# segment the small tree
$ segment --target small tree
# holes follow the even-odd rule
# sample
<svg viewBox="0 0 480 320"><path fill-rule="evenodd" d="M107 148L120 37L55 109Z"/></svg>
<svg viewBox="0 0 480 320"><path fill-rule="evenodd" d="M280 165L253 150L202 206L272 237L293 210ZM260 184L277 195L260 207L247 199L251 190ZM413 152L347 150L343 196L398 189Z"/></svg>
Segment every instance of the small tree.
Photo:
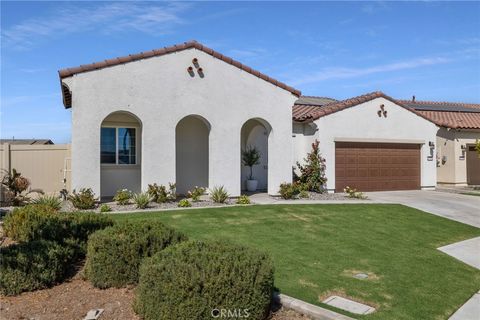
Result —
<svg viewBox="0 0 480 320"><path fill-rule="evenodd" d="M325 159L321 155L319 149L319 141L315 140L312 144L312 151L308 153L306 158L304 158L304 163L303 165L298 162L296 164L300 174L296 178L300 183L305 184L309 191L320 192L324 192L324 186L327 180L325 176Z"/></svg>
<svg viewBox="0 0 480 320"><path fill-rule="evenodd" d="M250 171L249 180L253 180L253 166L256 165L260 164L260 154L258 150L255 146L249 146L244 150L242 150L242 162L244 166L250 167Z"/></svg>
<svg viewBox="0 0 480 320"><path fill-rule="evenodd" d="M477 139L475 145L475 149L480 159L480 140Z"/></svg>

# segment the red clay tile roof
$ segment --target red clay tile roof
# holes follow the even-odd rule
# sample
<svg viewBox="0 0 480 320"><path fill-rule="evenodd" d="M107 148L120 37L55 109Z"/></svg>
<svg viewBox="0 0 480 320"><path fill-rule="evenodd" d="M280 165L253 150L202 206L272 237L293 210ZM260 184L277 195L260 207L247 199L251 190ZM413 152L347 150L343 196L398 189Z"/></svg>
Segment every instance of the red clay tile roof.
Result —
<svg viewBox="0 0 480 320"><path fill-rule="evenodd" d="M444 127L456 129L480 129L480 104L463 103L453 102L444 102L409 100L397 100L415 110L438 125Z"/></svg>
<svg viewBox="0 0 480 320"><path fill-rule="evenodd" d="M310 122L319 119L319 118L336 112L345 109L349 108L374 99L381 97L386 99L432 122L433 121L425 117L415 110L403 105L394 99L390 97L379 91L344 100L332 102L324 105L325 106L317 106L295 105L293 106L292 117L293 121L300 122Z"/></svg>
<svg viewBox="0 0 480 320"><path fill-rule="evenodd" d="M170 53L193 48L200 50L214 57L232 65L251 74L298 96L302 95L300 91L294 88L274 79L239 62L207 47L194 40L184 43L162 48L121 57L106 60L99 62L79 66L70 68L62 69L58 71L60 79L66 78L76 74L95 70L130 62L157 56L161 56ZM67 108L71 106L71 96L69 101L64 101Z"/></svg>
<svg viewBox="0 0 480 320"><path fill-rule="evenodd" d="M456 112L434 111L429 111L417 110L418 114L419 113L433 122L440 126L455 129L480 129L480 112L475 113L471 112Z"/></svg>
<svg viewBox="0 0 480 320"><path fill-rule="evenodd" d="M416 101L409 100L397 99L397 101L415 108L417 105L418 107L425 106L432 106L445 107L449 107L456 108L454 107L463 108L467 108L480 109L480 104L465 103L457 102L432 101L414 100Z"/></svg>

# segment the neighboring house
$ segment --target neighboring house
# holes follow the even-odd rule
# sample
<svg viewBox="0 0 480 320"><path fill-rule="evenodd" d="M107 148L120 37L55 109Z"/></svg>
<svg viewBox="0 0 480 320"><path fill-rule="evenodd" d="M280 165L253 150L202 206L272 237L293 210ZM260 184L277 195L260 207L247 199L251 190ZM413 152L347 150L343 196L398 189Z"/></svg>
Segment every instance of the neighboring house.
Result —
<svg viewBox="0 0 480 320"><path fill-rule="evenodd" d="M7 143L11 145L53 145L54 143L49 139L0 139L0 145Z"/></svg>
<svg viewBox="0 0 480 320"><path fill-rule="evenodd" d="M327 187L329 191L342 191L347 184L365 191L434 188L436 184L435 144L438 125L423 114L379 92L343 101L317 97L303 97L299 91L267 76L192 40L183 44L59 71L65 108L72 109L72 188L90 187L100 196L112 196L119 188L127 188L136 192L147 189L148 184L176 182L178 193L184 193L195 186L210 187L224 185L232 196L239 196L244 188L248 170L241 165L241 149L254 144L261 152L261 164L254 167L254 175L259 181L259 188L276 195L280 184L292 181L292 166L305 157L315 139L320 140L320 149L326 160Z"/></svg>
<svg viewBox="0 0 480 320"><path fill-rule="evenodd" d="M434 122L440 127L437 133L437 183L441 184L460 185L480 185L480 158L475 149L475 143L478 138L480 141L480 104L422 101L416 101L415 97L411 100L399 100L404 104L414 109L421 114Z"/></svg>

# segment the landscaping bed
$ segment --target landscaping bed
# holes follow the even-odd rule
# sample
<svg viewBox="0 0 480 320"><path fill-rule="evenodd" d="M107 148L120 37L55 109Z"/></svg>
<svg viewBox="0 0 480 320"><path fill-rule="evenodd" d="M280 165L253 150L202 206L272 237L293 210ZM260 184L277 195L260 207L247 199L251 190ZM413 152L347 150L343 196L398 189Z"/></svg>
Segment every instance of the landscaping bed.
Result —
<svg viewBox="0 0 480 320"><path fill-rule="evenodd" d="M83 319L88 311L92 309L104 309L104 311L98 320L135 320L140 318L133 310L132 306L135 288L132 286L125 288L116 288L100 289L96 288L89 282L82 279L82 273L80 272L69 281L51 288L32 292L23 293L17 296L10 297L0 296L0 320L22 320L26 319L45 320L78 320ZM290 310L279 309L271 314L271 320L307 320L308 318Z"/></svg>

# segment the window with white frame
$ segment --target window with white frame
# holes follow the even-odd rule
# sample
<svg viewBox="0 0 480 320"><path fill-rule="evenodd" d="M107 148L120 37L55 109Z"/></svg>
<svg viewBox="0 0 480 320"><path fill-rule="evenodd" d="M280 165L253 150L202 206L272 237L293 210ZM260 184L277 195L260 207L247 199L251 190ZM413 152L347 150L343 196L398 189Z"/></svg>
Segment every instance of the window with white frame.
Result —
<svg viewBox="0 0 480 320"><path fill-rule="evenodd" d="M112 164L129 165L136 164L136 128L114 127L101 127L101 164Z"/></svg>

